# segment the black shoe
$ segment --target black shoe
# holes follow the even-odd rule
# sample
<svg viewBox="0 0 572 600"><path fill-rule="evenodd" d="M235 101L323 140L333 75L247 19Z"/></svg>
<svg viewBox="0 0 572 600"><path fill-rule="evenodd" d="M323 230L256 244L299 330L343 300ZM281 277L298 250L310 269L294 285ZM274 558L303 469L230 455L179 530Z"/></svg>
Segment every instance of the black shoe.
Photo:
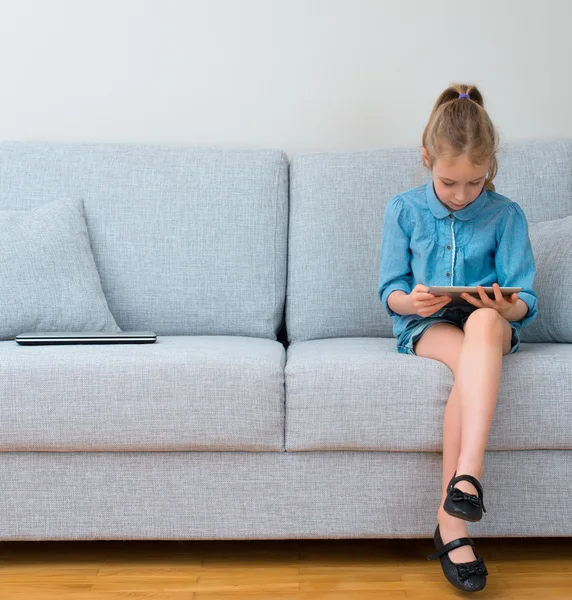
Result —
<svg viewBox="0 0 572 600"><path fill-rule="evenodd" d="M439 558L441 563L442 569L445 576L450 583L459 589L465 591L481 591L486 585L486 577L488 574L484 560L478 556L476 552L477 560L464 563L453 563L448 556L448 552L458 547L465 545L471 545L474 550L475 544L471 538L465 537L454 540L443 546L438 525L435 531L434 540L437 552L429 555L428 560Z"/></svg>
<svg viewBox="0 0 572 600"><path fill-rule="evenodd" d="M482 517L483 511L486 512L483 501L483 490L481 484L477 479L470 475L464 474L456 477L456 471L448 486L447 491L447 495L443 504L444 511L450 515L471 522L479 521ZM468 481L476 487L479 496L466 493L459 489L454 487L455 484L463 480Z"/></svg>

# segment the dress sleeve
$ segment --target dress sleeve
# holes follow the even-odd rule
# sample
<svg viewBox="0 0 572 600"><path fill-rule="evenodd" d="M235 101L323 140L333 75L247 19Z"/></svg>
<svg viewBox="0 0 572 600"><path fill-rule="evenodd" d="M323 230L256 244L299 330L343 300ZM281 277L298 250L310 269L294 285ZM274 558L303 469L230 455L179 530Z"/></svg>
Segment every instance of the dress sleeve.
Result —
<svg viewBox="0 0 572 600"><path fill-rule="evenodd" d="M409 244L410 240L407 230L403 199L399 196L394 196L387 205L384 216L382 235L378 292L379 299L390 316L400 316L389 308L387 300L390 294L396 290L402 290L407 293L411 293L412 275L410 264L411 253Z"/></svg>
<svg viewBox="0 0 572 600"><path fill-rule="evenodd" d="M511 202L507 207L503 227L497 237L498 242L495 257L495 262L498 284L502 287L522 287L522 291L517 294L528 306L528 312L521 320L514 322L524 326L528 324L538 315L537 300L537 294L532 290L536 274L536 267L528 231L528 224L522 208L515 202Z"/></svg>

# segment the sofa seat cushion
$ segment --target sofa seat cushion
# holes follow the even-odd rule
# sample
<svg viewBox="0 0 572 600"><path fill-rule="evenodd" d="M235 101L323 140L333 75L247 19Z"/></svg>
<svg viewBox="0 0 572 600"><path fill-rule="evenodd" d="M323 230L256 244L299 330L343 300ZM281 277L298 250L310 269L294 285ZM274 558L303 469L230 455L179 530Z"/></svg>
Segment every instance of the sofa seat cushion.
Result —
<svg viewBox="0 0 572 600"><path fill-rule="evenodd" d="M286 393L286 424L285 451L359 450L368 451L442 451L442 435L444 411L454 380L452 372L445 364L433 359L397 353L394 339L349 337L306 341L288 345L285 371ZM497 405L486 450L572 449L572 346L568 344L544 343L522 343L518 352L504 357Z"/></svg>
<svg viewBox="0 0 572 600"><path fill-rule="evenodd" d="M154 344L20 346L14 341L0 342L0 361L2 373L0 380L0 451L283 451L284 413L284 376L285 350L281 343L266 339L235 336L159 336Z"/></svg>

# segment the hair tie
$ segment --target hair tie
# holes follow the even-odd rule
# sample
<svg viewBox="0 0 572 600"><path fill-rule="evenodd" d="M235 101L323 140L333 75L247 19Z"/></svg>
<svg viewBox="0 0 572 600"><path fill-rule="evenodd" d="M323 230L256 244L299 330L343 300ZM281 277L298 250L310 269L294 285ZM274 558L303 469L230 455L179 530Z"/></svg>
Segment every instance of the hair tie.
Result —
<svg viewBox="0 0 572 600"><path fill-rule="evenodd" d="M459 94L458 98L466 98L470 99L470 96L468 94L464 93L460 94Z"/></svg>

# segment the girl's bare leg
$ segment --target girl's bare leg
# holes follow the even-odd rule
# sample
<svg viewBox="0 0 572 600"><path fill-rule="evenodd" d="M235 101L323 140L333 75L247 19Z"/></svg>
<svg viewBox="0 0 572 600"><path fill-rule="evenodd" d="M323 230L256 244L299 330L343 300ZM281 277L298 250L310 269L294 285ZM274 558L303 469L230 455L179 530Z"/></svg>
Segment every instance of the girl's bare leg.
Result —
<svg viewBox="0 0 572 600"><path fill-rule="evenodd" d="M438 510L437 519L439 525L441 537L445 544L455 539L463 537L469 537L466 522L445 512L443 508L447 487L457 467L461 446L461 404L458 390L459 384L455 381L449 397L445 411L443 427L443 448L442 493L441 503ZM449 552L448 555L452 562L459 563L474 561L476 557L471 546L464 545ZM468 483L463 481L455 486L463 490L463 484ZM470 489L474 490L472 484Z"/></svg>
<svg viewBox="0 0 572 600"><path fill-rule="evenodd" d="M441 537L444 544L462 537L468 537L467 525L464 520L448 515L443 509L447 486L456 470L461 446L461 421L460 402L457 382L455 381L449 396L444 415L443 436L442 496L437 515ZM436 324L427 329L415 347L415 351L418 356L423 356L439 360L448 366L455 373L457 369L458 360L464 341L464 333L454 325L444 324ZM476 557L472 548L465 545L451 551L447 554L452 562L459 563L474 561ZM468 482L461 482L457 487L463 490L463 484Z"/></svg>
<svg viewBox="0 0 572 600"><path fill-rule="evenodd" d="M460 537L468 537L467 525L464 520L449 515L442 509L447 487L456 470L457 474L469 473L480 479L483 469L484 452L496 403L503 355L509 352L512 332L510 326L500 315L488 315L475 317L476 313L490 313L492 309L475 311L471 316L471 324L467 321L464 334L453 326L445 324L432 325L416 344L415 354L440 360L449 366L455 375L455 380L445 411L443 429L443 446L442 497L437 517L442 539L445 544ZM457 563L477 560L471 546L463 546L452 551L448 555L452 561ZM461 412L467 403L461 403L461 392L472 385L473 394L468 396L474 402L468 418ZM475 494L476 490L470 482L462 481L454 486L468 493ZM489 394L489 402L479 402L480 394L477 390L484 388ZM473 375L473 380L459 381L465 371ZM480 385L475 385L474 377L480 373L482 378ZM500 359L498 348L498 328L501 332ZM472 364L480 366L475 371L471 371ZM471 422L463 430L463 423ZM472 432L467 436L461 433L466 431ZM469 328L469 338L465 335ZM490 398L494 392L494 402ZM466 453L461 457L463 448ZM475 428L475 420L479 421ZM465 465L472 460L471 465Z"/></svg>
<svg viewBox="0 0 572 600"><path fill-rule="evenodd" d="M449 399L444 419L443 440L443 480L442 501L438 512L441 534L444 543L460 537L468 537L466 521L446 514L443 508L448 483L455 473L472 475L480 480L484 469L484 454L496 406L502 366L502 356L510 351L512 331L507 321L492 309L475 311L465 325L465 336L458 362L455 383ZM477 559L471 546L463 546L450 552L449 557L454 562L467 562ZM476 488L468 481L461 481L454 486L470 494L477 494Z"/></svg>
<svg viewBox="0 0 572 600"><path fill-rule="evenodd" d="M484 455L496 407L502 368L503 355L510 350L512 332L509 324L495 309L480 309L471 314L465 325L465 340L460 354L457 372L461 412L461 424L462 436L459 459L456 466L457 474L469 474L480 480L484 467ZM476 495L477 491L469 482L464 482L468 487L468 492ZM464 487L458 484L459 490Z"/></svg>

